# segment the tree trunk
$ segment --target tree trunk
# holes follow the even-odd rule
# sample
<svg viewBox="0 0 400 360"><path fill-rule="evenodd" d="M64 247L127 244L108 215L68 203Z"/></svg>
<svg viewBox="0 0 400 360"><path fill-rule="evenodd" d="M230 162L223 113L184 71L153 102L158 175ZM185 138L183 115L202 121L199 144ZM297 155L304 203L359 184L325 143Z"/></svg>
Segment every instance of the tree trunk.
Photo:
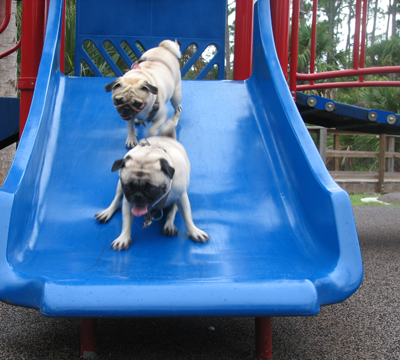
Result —
<svg viewBox="0 0 400 360"><path fill-rule="evenodd" d="M373 17L373 27L371 37L371 45L373 45L375 41L376 24L377 20L378 4L378 0L375 0L374 12Z"/></svg>
<svg viewBox="0 0 400 360"><path fill-rule="evenodd" d="M388 35L389 37L389 28L391 12L391 0L389 0L387 15L388 15L386 31L386 35L385 39L387 40L389 39Z"/></svg>
<svg viewBox="0 0 400 360"><path fill-rule="evenodd" d="M329 28L330 36L333 40L334 36L334 0L330 0L329 3L329 17L328 15L329 21Z"/></svg>
<svg viewBox="0 0 400 360"><path fill-rule="evenodd" d="M299 20L301 24L303 20L304 20L306 12L305 9L305 4L304 0L300 0L300 7Z"/></svg>
<svg viewBox="0 0 400 360"><path fill-rule="evenodd" d="M397 5L397 0L393 0L392 13L392 36L396 36L397 24L396 23Z"/></svg>
<svg viewBox="0 0 400 360"><path fill-rule="evenodd" d="M354 0L349 0L349 5L348 3L349 9L349 13L347 25L347 34L346 47L346 51L349 50L350 50L351 32L351 22L354 17ZM349 55L349 61L351 56L352 55Z"/></svg>

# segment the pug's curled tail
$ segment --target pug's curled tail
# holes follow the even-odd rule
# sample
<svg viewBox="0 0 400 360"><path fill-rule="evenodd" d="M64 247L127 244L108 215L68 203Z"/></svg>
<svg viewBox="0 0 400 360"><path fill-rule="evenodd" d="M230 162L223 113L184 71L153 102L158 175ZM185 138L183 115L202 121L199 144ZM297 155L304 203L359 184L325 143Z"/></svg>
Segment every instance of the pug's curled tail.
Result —
<svg viewBox="0 0 400 360"><path fill-rule="evenodd" d="M181 58L181 54L178 42L175 39L175 42L174 42L170 40L164 40L158 45L165 48L171 52L179 59Z"/></svg>

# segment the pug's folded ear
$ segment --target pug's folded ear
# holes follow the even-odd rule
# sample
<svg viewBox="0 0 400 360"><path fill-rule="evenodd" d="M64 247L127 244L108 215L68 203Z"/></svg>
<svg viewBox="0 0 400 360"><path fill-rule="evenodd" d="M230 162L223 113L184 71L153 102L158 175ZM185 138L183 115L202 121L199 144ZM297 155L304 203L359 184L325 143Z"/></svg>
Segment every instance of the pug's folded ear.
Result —
<svg viewBox="0 0 400 360"><path fill-rule="evenodd" d="M143 85L142 89L146 89L147 90L151 93L155 95L159 94L158 93L158 88L152 85L147 82L146 81Z"/></svg>
<svg viewBox="0 0 400 360"><path fill-rule="evenodd" d="M128 159L132 159L131 158L130 156L126 156L125 158L121 159L115 161L112 167L111 171L114 172L121 169L121 168L125 167L125 164Z"/></svg>
<svg viewBox="0 0 400 360"><path fill-rule="evenodd" d="M175 171L175 169L169 165L169 164L166 159L162 158L163 159L160 159L161 166L161 170L171 179L173 178Z"/></svg>
<svg viewBox="0 0 400 360"><path fill-rule="evenodd" d="M106 85L105 86L105 91L108 92L112 91L115 88L119 86L121 86L119 82L120 81L118 77L117 79L110 83Z"/></svg>

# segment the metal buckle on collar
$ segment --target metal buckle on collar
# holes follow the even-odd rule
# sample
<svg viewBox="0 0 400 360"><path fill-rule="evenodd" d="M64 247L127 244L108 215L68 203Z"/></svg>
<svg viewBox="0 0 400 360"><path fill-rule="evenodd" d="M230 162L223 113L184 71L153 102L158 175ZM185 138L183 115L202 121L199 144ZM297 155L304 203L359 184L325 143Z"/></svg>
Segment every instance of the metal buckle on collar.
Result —
<svg viewBox="0 0 400 360"><path fill-rule="evenodd" d="M138 145L143 146L141 147L151 146L151 145L147 139L141 139L138 143Z"/></svg>

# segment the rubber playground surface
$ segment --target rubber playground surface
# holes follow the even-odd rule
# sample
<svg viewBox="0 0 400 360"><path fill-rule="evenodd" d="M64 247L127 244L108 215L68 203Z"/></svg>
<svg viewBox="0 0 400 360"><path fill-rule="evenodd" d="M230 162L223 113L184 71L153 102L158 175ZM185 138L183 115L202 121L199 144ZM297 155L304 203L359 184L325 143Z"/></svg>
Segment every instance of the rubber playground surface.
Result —
<svg viewBox="0 0 400 360"><path fill-rule="evenodd" d="M273 360L302 359L366 359L400 359L400 346L399 342L400 322L398 311L400 304L400 285L399 281L400 243L398 236L398 220L400 216L400 207L359 206L354 211L364 264L364 280L357 292L344 302L324 307L318 315L309 317L276 317L272 319L273 333ZM123 319L99 319L98 324L97 359L143 360L160 359L217 359L254 359L254 319L246 317L221 318L191 317L185 318ZM75 359L79 358L80 334L80 319L50 318L42 316L38 311L0 303L0 359Z"/></svg>

